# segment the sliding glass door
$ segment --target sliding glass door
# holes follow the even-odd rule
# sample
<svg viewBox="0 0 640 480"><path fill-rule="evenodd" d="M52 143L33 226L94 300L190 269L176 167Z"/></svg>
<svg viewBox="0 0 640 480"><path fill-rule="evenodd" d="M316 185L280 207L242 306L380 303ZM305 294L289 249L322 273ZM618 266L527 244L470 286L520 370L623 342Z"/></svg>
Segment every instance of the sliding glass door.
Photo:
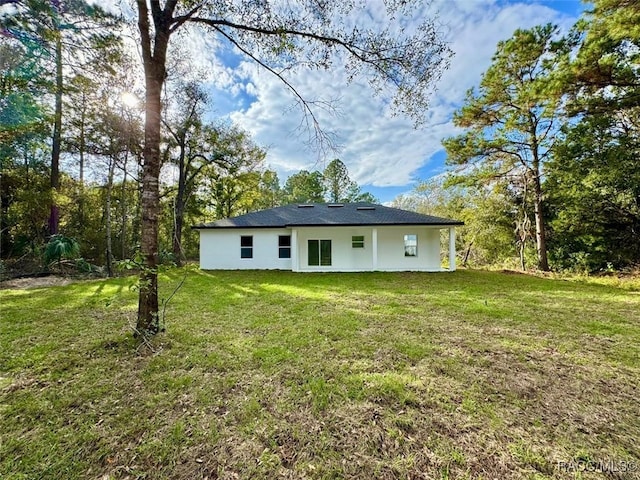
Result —
<svg viewBox="0 0 640 480"><path fill-rule="evenodd" d="M308 266L332 266L332 257L331 253L332 247L331 240L308 240Z"/></svg>

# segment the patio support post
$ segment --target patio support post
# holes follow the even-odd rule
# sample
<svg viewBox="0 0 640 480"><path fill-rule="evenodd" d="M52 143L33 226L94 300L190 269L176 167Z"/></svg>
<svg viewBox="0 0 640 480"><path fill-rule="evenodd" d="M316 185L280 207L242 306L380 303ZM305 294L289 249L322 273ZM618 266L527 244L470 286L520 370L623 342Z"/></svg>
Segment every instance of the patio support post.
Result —
<svg viewBox="0 0 640 480"><path fill-rule="evenodd" d="M377 270L378 266L378 232L377 228L373 228L372 231L372 270Z"/></svg>
<svg viewBox="0 0 640 480"><path fill-rule="evenodd" d="M291 232L291 268L293 272L299 271L299 253L297 237L297 229L293 228Z"/></svg>
<svg viewBox="0 0 640 480"><path fill-rule="evenodd" d="M456 271L456 251L455 244L456 236L455 227L449 227L449 271Z"/></svg>

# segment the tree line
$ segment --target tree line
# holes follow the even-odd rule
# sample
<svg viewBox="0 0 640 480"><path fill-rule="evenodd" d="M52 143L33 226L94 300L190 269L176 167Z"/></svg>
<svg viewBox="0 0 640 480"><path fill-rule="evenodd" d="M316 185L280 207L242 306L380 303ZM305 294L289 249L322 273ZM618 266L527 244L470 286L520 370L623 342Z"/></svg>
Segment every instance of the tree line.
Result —
<svg viewBox="0 0 640 480"><path fill-rule="evenodd" d="M67 259L63 264L70 270L78 269L89 272L92 268L111 276L117 261L131 259L138 255L141 238L140 212L142 191L140 180L144 139L140 104L123 85L102 84L83 75L71 79L73 87L63 95L65 105L60 152L65 161L55 191L51 187L50 149L46 129L25 129L4 145L2 168L2 258L15 274L34 274L51 265L60 266L60 256L48 254L52 245L59 245ZM201 84L181 81L171 87L166 117L162 120L163 128L162 169L164 177L160 187L159 249L161 262L180 264L186 259L196 259L198 254L198 235L190 229L190 225L292 203L325 202L375 201L374 197L365 192L351 179L344 163L338 159L331 160L323 171L301 171L289 176L282 186L276 172L265 166L266 151L254 143L247 133L232 125L204 120L209 102ZM50 204L56 204L57 234L50 227ZM46 111L47 103L38 106Z"/></svg>
<svg viewBox="0 0 640 480"><path fill-rule="evenodd" d="M567 35L560 36L557 26L549 24L526 30L517 30L511 38L498 44L489 69L483 74L478 88L469 90L463 106L455 113L454 123L463 133L443 140L450 172L440 178L421 183L409 194L397 199L396 204L465 220L459 240L464 262L478 265L493 264L531 268L592 272L638 266L640 260L640 3L622 0L597 0Z"/></svg>

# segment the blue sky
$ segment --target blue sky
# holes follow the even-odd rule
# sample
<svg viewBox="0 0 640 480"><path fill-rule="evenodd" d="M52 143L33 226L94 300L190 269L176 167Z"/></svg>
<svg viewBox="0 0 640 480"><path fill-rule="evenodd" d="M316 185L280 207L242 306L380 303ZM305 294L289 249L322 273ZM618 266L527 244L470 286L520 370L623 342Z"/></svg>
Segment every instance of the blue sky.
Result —
<svg viewBox="0 0 640 480"><path fill-rule="evenodd" d="M410 191L415 183L445 172L445 155L440 143L443 138L458 133L452 123L453 112L462 104L466 90L478 83L482 73L488 67L498 41L509 38L517 28L527 28L550 22L558 24L563 30L570 29L586 6L578 0L435 0L434 4L447 31L447 38L454 53L451 65L438 84L423 126L416 131L411 120L388 115L387 98L373 96L367 86L356 81L347 86L344 71L338 68L325 72L299 71L288 77L298 90L309 98L332 98L340 94L340 108L337 116L318 111L323 128L336 134L341 147L336 151L323 154L312 150L305 144L306 132L298 128L303 117L299 109L293 107L294 100L291 94L277 79L241 58L227 47L201 44L195 47L202 52L217 50L217 58L201 58L201 65L216 74L211 78L212 117L229 119L251 133L256 142L267 149L267 166L277 171L282 183L290 175L302 169L321 170L334 158L339 158L346 164L353 179L383 202L391 202L397 195Z"/></svg>

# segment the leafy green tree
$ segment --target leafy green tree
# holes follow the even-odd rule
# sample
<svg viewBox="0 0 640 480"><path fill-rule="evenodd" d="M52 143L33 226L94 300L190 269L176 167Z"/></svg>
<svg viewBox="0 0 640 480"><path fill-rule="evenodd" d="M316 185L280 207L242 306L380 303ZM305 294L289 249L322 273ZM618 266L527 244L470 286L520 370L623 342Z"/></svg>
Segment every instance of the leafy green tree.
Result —
<svg viewBox="0 0 640 480"><path fill-rule="evenodd" d="M551 251L555 261L562 267L594 271L612 266L618 268L640 263L640 124L639 120L640 109L636 109L637 114L630 116L618 114L590 115L577 124L568 126L565 141L555 147L553 162L549 163L545 187L549 193L549 201L553 216Z"/></svg>
<svg viewBox="0 0 640 480"><path fill-rule="evenodd" d="M369 192L361 192L356 198L354 201L361 202L372 203L376 203L379 201L374 195Z"/></svg>
<svg viewBox="0 0 640 480"><path fill-rule="evenodd" d="M340 159L336 159L328 164L323 173L323 179L326 199L330 202L366 202L375 203L377 200L373 195L367 192L363 192L360 186L350 178L346 165Z"/></svg>
<svg viewBox="0 0 640 480"><path fill-rule="evenodd" d="M276 207L282 205L283 201L283 193L277 173L271 170L265 170L262 174L259 183L259 198L256 204L257 209L264 209Z"/></svg>
<svg viewBox="0 0 640 480"><path fill-rule="evenodd" d="M325 189L323 182L323 176L319 171L310 172L306 170L303 170L290 176L286 181L283 190L285 203L289 204L298 203L320 203L324 201Z"/></svg>
<svg viewBox="0 0 640 480"><path fill-rule="evenodd" d="M218 138L216 130L203 126L202 117L207 100L207 96L201 86L195 82L179 83L172 99L176 104L174 115L167 115L163 121L165 129L168 133L169 147L167 151L168 159L177 171L178 177L173 201L172 222L172 250L174 261L181 266L184 255L182 241L184 217L186 206L198 183L199 176L204 168L211 162L215 162L220 156L213 152L211 146L207 144L207 140Z"/></svg>
<svg viewBox="0 0 640 480"><path fill-rule="evenodd" d="M640 3L624 0L596 0L576 25L575 32L580 42L577 53L558 73L562 89L568 93L568 112L575 119L564 126L566 139L557 145L546 175L545 188L549 193L553 232L551 250L554 260L562 267L593 271L613 266L617 268L639 262L640 188L639 166L640 150L640 71L638 64L640 45Z"/></svg>
<svg viewBox="0 0 640 480"><path fill-rule="evenodd" d="M66 85L65 78L69 71L82 68L87 64L83 61L101 59L108 63L111 58L109 51L118 47L116 37L106 28L113 25L114 19L104 11L81 0L73 0L65 2L52 2L44 0L14 0L15 9L10 13L0 18L0 27L5 35L19 40L31 60L37 64L37 70L46 81L38 80L47 86L54 99L54 108L52 122L50 186L54 193L50 196L51 200L48 229L50 235L58 234L59 224L59 206L54 202L57 197L55 193L60 187L60 159L62 143L63 101ZM49 72L48 76L44 77L44 72Z"/></svg>
<svg viewBox="0 0 640 480"><path fill-rule="evenodd" d="M323 179L326 195L329 202L349 202L354 201L359 194L359 187L349 176L348 170L345 164L340 159L335 159L328 164L323 173Z"/></svg>
<svg viewBox="0 0 640 480"><path fill-rule="evenodd" d="M65 232L65 236L76 238L80 246L80 257L93 264L100 265L106 265L106 254L107 250L105 226L106 203L107 190L102 183L94 182L85 182L81 189L78 181L66 175L62 175L61 182L61 190L66 192L67 202L61 216L61 227Z"/></svg>
<svg viewBox="0 0 640 480"><path fill-rule="evenodd" d="M250 212L256 210L256 205L259 198L259 183L261 175L259 171L244 171L212 177L212 184L213 188L210 197L213 202L216 218L223 218L230 217Z"/></svg>
<svg viewBox="0 0 640 480"><path fill-rule="evenodd" d="M248 207L258 196L260 172L265 152L252 142L248 134L233 126L204 123L203 118L208 102L208 98L201 85L195 80L173 82L171 100L163 121L167 147L164 154L166 167L172 168L177 177L177 182L164 191L162 195L169 195L172 207L169 216L171 220L170 236L172 240L170 250L175 263L181 265L185 255L183 241L185 214L192 204L199 204L197 196L205 196L214 207L216 218L232 215ZM207 194L197 193L207 190Z"/></svg>
<svg viewBox="0 0 640 480"><path fill-rule="evenodd" d="M44 215L41 220L45 219L48 213L39 207L50 203L50 192L40 183L41 175L46 174L46 167L43 161L48 133L47 122L47 108L38 100L45 88L38 80L38 62L29 55L29 51L23 44L12 38L5 38L0 45L0 253L4 259L14 253L23 252L26 245L30 245L32 249L44 242L44 233L41 227L43 222L33 219L31 215L37 212ZM20 212L24 213L26 217L21 217Z"/></svg>
<svg viewBox="0 0 640 480"><path fill-rule="evenodd" d="M209 161L203 171L204 183L203 190L207 192L206 199L209 209L213 210L214 218L224 218L254 210L259 197L259 186L266 152L254 143L247 133L235 127L217 127L211 130L213 135L208 143Z"/></svg>
<svg viewBox="0 0 640 480"><path fill-rule="evenodd" d="M575 30L581 41L577 54L563 71L564 89L573 95L569 110L574 113L602 114L640 107L640 70L637 65L640 48L640 2L625 0L594 0L592 9L587 11L576 25Z"/></svg>
<svg viewBox="0 0 640 480"><path fill-rule="evenodd" d="M37 99L43 94L44 86L38 79L38 62L30 56L28 50L23 44L12 38L6 38L0 46L0 166L16 157L21 155L22 147L33 139L40 140L46 131L46 108Z"/></svg>
<svg viewBox="0 0 640 480"><path fill-rule="evenodd" d="M1 88L0 117L8 120L0 125L2 170L2 205L2 254L24 252L27 248L34 252L43 245L51 231L60 230L80 241L82 255L98 262L109 261L113 256L108 240L115 239L116 211L113 188L117 170L126 168L126 157L130 150L125 148L123 157L112 148L117 144L127 144L136 137L135 122L118 106L122 87L118 84L129 72L123 65L124 55L118 54L118 43L106 28L112 19L82 2L74 1L60 5L48 2L16 0L16 14L4 15L0 21L3 31L2 56ZM79 159L79 182L74 181L59 168L59 158L63 153L68 166ZM91 185L85 190L87 159L91 159L92 177L106 179L106 185ZM132 225L132 215L119 223L119 236L125 236L127 224ZM118 200L119 219L125 219L127 207ZM49 187L43 186L40 176L42 167L49 177ZM49 169L41 162L45 155L49 157ZM127 117L126 127L120 124L119 117ZM128 245L136 245L135 235L126 235L133 241ZM35 213L43 214L39 222L34 217ZM125 188L126 181L121 181L117 188ZM118 249L125 253L125 246L119 244ZM20 115L16 115L16 105L20 105ZM63 71L63 77L56 75L61 67ZM19 175L25 175L25 181L17 180ZM48 218L49 228L42 228ZM111 159L102 165L103 158Z"/></svg>
<svg viewBox="0 0 640 480"><path fill-rule="evenodd" d="M116 248L116 238L125 237L131 223L126 216L127 206L122 202L128 197L121 192L116 192L116 188L126 190L128 172L134 171L141 149L141 122L134 112L135 107L126 104L122 98L134 88L128 74L131 70L131 62L124 54L112 56L110 69L106 69L98 62L91 73L77 75L68 80L64 103L65 117L62 147L69 159L78 161L78 181L67 184L72 190L61 188L67 197L74 196L79 204L60 216L60 224L64 229L73 228L84 250L85 228L95 228L86 216L90 214L85 208L85 170L93 169L92 177L102 183L104 190L104 202L101 208L105 215L100 229L105 239L105 263L108 276L114 275L113 263L116 258L127 256L127 248L120 245Z"/></svg>
<svg viewBox="0 0 640 480"><path fill-rule="evenodd" d="M22 162L17 162L18 158L13 158L9 161L3 161L0 173L1 224L2 230L0 234L1 239L2 257L6 258L12 255L20 256L31 253L37 255L37 251L46 243L46 232L44 219L48 216L51 192L48 186L49 178L46 158L44 153L34 141L24 145Z"/></svg>
<svg viewBox="0 0 640 480"><path fill-rule="evenodd" d="M533 205L538 263L538 269L548 270L545 215L543 206L544 194L542 187L543 167L557 138L561 124L559 120L560 94L547 87L559 64L565 62L571 45L568 41L556 40L558 28L550 24L527 30L517 30L511 39L499 43L491 65L482 78L477 92L469 90L464 105L454 116L454 123L465 130L460 136L445 139L443 143L447 152L449 164L467 167L465 174L459 178L468 184L480 185L506 181L512 188L520 190L517 194L522 198L525 205L530 198Z"/></svg>
<svg viewBox="0 0 640 480"><path fill-rule="evenodd" d="M98 86L97 82L83 73L72 78L69 82L66 101L63 105L69 112L65 138L65 146L68 153L78 157L78 176L80 185L84 184L85 180L87 149L87 141L88 131L91 127L92 121L92 114L96 109L100 107L97 94Z"/></svg>

